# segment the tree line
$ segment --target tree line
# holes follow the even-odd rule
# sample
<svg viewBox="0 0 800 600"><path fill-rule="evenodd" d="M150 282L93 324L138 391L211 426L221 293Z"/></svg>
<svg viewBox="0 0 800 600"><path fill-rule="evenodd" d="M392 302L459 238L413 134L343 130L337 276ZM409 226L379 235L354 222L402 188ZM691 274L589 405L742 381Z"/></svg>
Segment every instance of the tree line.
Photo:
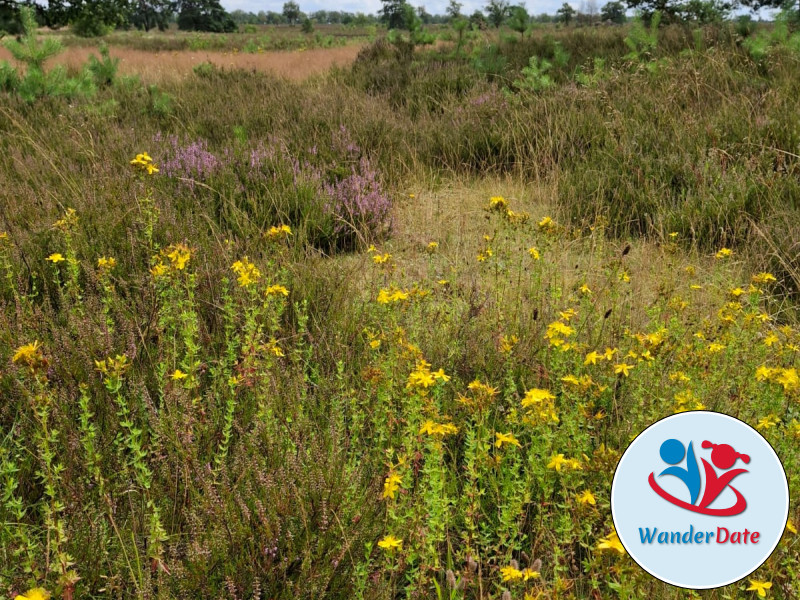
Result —
<svg viewBox="0 0 800 600"><path fill-rule="evenodd" d="M0 31L16 34L20 32L19 7L28 5L34 9L39 24L54 29L69 25L77 35L98 36L117 28L165 29L174 21L180 29L215 32L233 32L242 24L287 25L318 23L362 26L381 23L390 29L409 29L419 24L436 24L447 23L459 26L485 27L507 25L522 32L532 23L560 22L569 25L601 22L624 23L628 9L639 11L645 17L658 11L667 22L686 20L707 23L725 19L735 8L744 7L756 10L767 7L796 9L797 0L611 0L598 9L597 0L582 0L579 11L566 1L554 14L530 15L523 4L513 5L507 0L488 0L483 10L477 9L470 15L462 14L462 2L450 0L444 15L431 15L423 5L414 7L405 0L382 0L383 8L375 15L334 10L320 10L306 14L294 0L284 3L282 12L262 11L256 13L239 10L229 13L221 5L219 0L0 0Z"/></svg>

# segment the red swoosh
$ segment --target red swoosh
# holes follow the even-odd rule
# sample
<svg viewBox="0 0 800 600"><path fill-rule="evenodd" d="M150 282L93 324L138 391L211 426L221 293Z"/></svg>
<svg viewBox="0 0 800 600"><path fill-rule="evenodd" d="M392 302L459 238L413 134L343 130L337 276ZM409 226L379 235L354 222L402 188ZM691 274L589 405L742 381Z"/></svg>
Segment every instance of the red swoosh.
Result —
<svg viewBox="0 0 800 600"><path fill-rule="evenodd" d="M746 509L747 503L743 495L733 486L728 486L736 493L737 501L733 506L723 509L714 509L692 505L671 495L660 487L655 480L654 473L651 473L648 479L651 488L660 496L669 502L680 507L690 511L702 514L716 516L731 516L738 515Z"/></svg>

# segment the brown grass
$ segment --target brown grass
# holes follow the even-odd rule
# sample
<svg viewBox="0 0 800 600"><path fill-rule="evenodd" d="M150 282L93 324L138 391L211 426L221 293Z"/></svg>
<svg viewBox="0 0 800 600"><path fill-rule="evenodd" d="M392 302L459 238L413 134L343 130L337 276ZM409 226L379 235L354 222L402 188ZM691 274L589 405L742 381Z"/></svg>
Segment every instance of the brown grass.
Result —
<svg viewBox="0 0 800 600"><path fill-rule="evenodd" d="M323 73L335 65L346 65L354 60L360 49L361 45L350 45L342 47L296 51L272 51L255 54L212 51L151 52L124 48L111 48L110 56L120 58L120 74L139 74L146 82L162 82L169 79L179 79L191 73L194 66L204 62L210 62L220 67L272 72L296 80L302 80L314 75ZM52 64L64 64L69 67L80 68L91 54L100 55L95 48L71 47L53 59ZM4 48L0 48L0 60L12 59L10 53Z"/></svg>

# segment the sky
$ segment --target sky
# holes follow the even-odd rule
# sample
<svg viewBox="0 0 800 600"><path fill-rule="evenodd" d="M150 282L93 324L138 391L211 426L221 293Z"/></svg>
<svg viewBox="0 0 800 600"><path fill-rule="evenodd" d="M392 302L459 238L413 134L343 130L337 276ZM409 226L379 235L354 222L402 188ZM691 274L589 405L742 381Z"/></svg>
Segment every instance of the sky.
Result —
<svg viewBox="0 0 800 600"><path fill-rule="evenodd" d="M335 10L376 14L382 6L381 0L340 0L336 2L326 2L322 0L296 0L302 11L308 13L320 10ZM251 0L221 0L221 4L229 11L239 9L250 12L268 11L281 12L285 0L271 0L267 1ZM564 0L536 0L524 3L529 12L533 14L547 13L552 14L562 5ZM450 0L410 0L413 6L423 5L430 14L444 14ZM487 2L480 0L460 0L463 6L462 13L470 14L477 9L483 9ZM580 7L581 1L570 1L576 9ZM597 0L599 6L604 4L604 0ZM516 0L511 4L520 4Z"/></svg>

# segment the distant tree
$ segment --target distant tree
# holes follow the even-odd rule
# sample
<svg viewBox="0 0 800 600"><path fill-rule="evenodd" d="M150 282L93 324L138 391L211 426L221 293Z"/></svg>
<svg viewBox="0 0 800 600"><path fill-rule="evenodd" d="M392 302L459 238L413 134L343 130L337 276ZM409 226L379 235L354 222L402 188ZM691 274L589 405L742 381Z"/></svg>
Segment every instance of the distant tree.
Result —
<svg viewBox="0 0 800 600"><path fill-rule="evenodd" d="M464 5L456 0L449 0L448 6L446 10L446 14L449 19L452 20L458 19L461 15L461 8Z"/></svg>
<svg viewBox="0 0 800 600"><path fill-rule="evenodd" d="M508 0L490 0L486 6L486 10L489 22L497 28L499 28L507 18L509 13L509 4Z"/></svg>
<svg viewBox="0 0 800 600"><path fill-rule="evenodd" d="M475 10L469 18L469 24L474 27L481 29L485 29L487 26L487 20L483 12L479 10Z"/></svg>
<svg viewBox="0 0 800 600"><path fill-rule="evenodd" d="M689 0L681 6L679 13L683 20L690 21L700 24L708 24L719 23L726 19L733 7L731 3L718 0Z"/></svg>
<svg viewBox="0 0 800 600"><path fill-rule="evenodd" d="M282 13L290 25L295 25L300 18L301 14L299 5L295 2L291 0L283 4L283 9Z"/></svg>
<svg viewBox="0 0 800 600"><path fill-rule="evenodd" d="M610 21L619 24L625 23L626 19L626 9L624 4L620 0L615 0L605 4L601 9L600 16L602 21Z"/></svg>
<svg viewBox="0 0 800 600"><path fill-rule="evenodd" d="M575 10L568 2L564 2L557 12L557 16L559 21L567 25L572 21L576 14Z"/></svg>
<svg viewBox="0 0 800 600"><path fill-rule="evenodd" d="M528 27L530 22L530 17L524 6L520 5L511 7L508 22L509 27L513 30L520 33L522 39L524 38L524 34Z"/></svg>
<svg viewBox="0 0 800 600"><path fill-rule="evenodd" d="M236 31L237 27L235 22L220 4L219 0L180 0L180 7L177 21L179 29L183 30L225 33Z"/></svg>
<svg viewBox="0 0 800 600"><path fill-rule="evenodd" d="M99 37L111 32L114 28L128 24L130 15L130 7L125 0L83 0L82 2L73 4L69 20L73 32L82 37Z"/></svg>
<svg viewBox="0 0 800 600"><path fill-rule="evenodd" d="M19 10L19 6L15 0L0 0L0 33L6 33L16 35L22 32Z"/></svg>
<svg viewBox="0 0 800 600"><path fill-rule="evenodd" d="M383 6L380 12L380 20L385 23L388 29L407 29L406 18L406 8L408 5L405 0L382 0Z"/></svg>
<svg viewBox="0 0 800 600"><path fill-rule="evenodd" d="M416 8L417 15L423 24L429 24L432 22L433 18L431 14L427 12L426 8L422 4Z"/></svg>
<svg viewBox="0 0 800 600"><path fill-rule="evenodd" d="M140 29L147 31L156 28L161 31L166 30L175 11L176 3L171 0L137 0L132 4L130 20L131 24Z"/></svg>
<svg viewBox="0 0 800 600"><path fill-rule="evenodd" d="M302 33L308 34L313 33L314 29L312 20L308 17L304 17L301 23L301 29Z"/></svg>

